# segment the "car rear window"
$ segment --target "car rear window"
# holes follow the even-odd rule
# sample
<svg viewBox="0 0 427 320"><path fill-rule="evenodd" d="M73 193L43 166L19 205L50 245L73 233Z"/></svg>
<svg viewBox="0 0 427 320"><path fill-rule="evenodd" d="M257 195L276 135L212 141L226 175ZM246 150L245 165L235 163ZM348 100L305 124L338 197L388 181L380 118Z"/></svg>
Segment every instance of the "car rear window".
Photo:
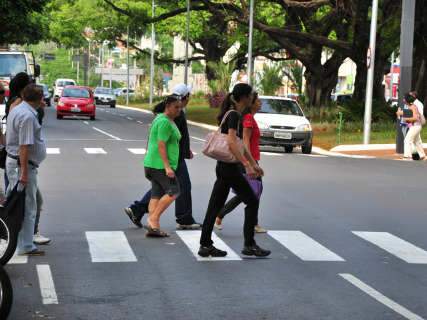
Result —
<svg viewBox="0 0 427 320"><path fill-rule="evenodd" d="M89 98L90 96L89 92L87 89L79 88L65 88L62 95L64 97L84 98Z"/></svg>
<svg viewBox="0 0 427 320"><path fill-rule="evenodd" d="M100 94L112 94L110 95L114 94L112 89L106 88L96 88L95 91L95 93Z"/></svg>
<svg viewBox="0 0 427 320"><path fill-rule="evenodd" d="M270 99L261 99L262 105L260 111L259 109L259 113L281 114L288 115L303 116L303 113L301 109L295 101L288 100Z"/></svg>

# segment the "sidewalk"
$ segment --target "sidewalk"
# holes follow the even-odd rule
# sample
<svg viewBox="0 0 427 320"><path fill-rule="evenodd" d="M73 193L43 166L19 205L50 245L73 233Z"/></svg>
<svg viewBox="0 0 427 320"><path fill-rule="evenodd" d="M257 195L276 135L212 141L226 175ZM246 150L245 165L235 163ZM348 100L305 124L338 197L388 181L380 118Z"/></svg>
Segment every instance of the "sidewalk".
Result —
<svg viewBox="0 0 427 320"><path fill-rule="evenodd" d="M379 158L396 160L401 158L403 154L396 154L396 144L370 144L368 145L341 145L333 148L329 151L334 152L350 155L369 156ZM427 152L427 144L423 144L424 150L425 148Z"/></svg>

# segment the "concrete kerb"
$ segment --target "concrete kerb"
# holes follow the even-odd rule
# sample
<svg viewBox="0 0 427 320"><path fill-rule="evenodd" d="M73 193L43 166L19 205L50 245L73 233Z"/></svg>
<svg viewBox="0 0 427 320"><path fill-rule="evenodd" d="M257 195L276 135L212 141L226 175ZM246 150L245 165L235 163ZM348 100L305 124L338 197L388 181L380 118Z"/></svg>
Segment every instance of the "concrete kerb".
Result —
<svg viewBox="0 0 427 320"><path fill-rule="evenodd" d="M353 155L351 155L345 154L334 151L335 150L328 151L319 147L314 146L312 150L315 154L323 155L328 156L348 158L363 159L372 159L376 157L367 156ZM187 120L188 124L201 128L212 131L216 131L218 128L218 126L210 125L203 123ZM152 114L152 112L141 108L129 107L121 105L117 105L118 108L136 111L142 112L148 114Z"/></svg>

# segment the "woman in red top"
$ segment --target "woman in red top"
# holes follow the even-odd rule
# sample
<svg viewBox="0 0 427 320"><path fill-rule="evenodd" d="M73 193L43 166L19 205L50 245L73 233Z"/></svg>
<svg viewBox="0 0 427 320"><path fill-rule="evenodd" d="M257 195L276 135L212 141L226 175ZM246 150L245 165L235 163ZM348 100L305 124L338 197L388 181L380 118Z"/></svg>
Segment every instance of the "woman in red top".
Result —
<svg viewBox="0 0 427 320"><path fill-rule="evenodd" d="M259 149L260 132L259 128L254 116L261 108L261 102L259 98L257 93L254 93L253 103L251 107L242 112L243 118L243 141L248 149L251 153L252 157L258 162L260 159L260 147ZM225 216L236 208L243 201L237 196L235 196L226 203L224 207L218 215L216 220L215 227L220 230L222 229L222 221ZM255 233L263 233L268 232L260 226L257 221L255 228ZM261 180L261 177L257 179Z"/></svg>

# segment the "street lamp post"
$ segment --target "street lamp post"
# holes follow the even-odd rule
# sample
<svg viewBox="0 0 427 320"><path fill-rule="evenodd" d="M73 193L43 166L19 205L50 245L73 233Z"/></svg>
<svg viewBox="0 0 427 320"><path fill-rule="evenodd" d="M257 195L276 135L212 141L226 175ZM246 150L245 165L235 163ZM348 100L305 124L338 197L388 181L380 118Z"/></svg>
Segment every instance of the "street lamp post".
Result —
<svg viewBox="0 0 427 320"><path fill-rule="evenodd" d="M367 63L368 71L366 91L365 107L364 124L364 135L363 140L364 144L369 144L370 140L371 123L372 113L372 102L373 88L374 76L375 62L376 40L377 21L378 11L378 0L373 0L372 5L371 23L370 36L370 42L367 55Z"/></svg>
<svg viewBox="0 0 427 320"><path fill-rule="evenodd" d="M150 70L150 92L149 103L151 107L153 103L154 87L154 59L155 39L155 28L154 23L153 21L151 30L151 49ZM155 5L154 0L152 0L152 18L154 18L155 14Z"/></svg>
<svg viewBox="0 0 427 320"><path fill-rule="evenodd" d="M253 48L253 26L254 6L254 0L250 0L250 8L249 25L249 29L248 50L247 72L248 84L250 85L252 84L253 64L252 52Z"/></svg>
<svg viewBox="0 0 427 320"><path fill-rule="evenodd" d="M129 50L129 24L127 27L127 85L126 100L126 104L128 107L129 103L129 92L130 82L129 65L130 61Z"/></svg>
<svg viewBox="0 0 427 320"><path fill-rule="evenodd" d="M189 58L189 36L190 16L190 0L187 0L187 7L186 26L186 34L185 53L185 65L184 78L184 82L187 86L188 84L188 78Z"/></svg>

